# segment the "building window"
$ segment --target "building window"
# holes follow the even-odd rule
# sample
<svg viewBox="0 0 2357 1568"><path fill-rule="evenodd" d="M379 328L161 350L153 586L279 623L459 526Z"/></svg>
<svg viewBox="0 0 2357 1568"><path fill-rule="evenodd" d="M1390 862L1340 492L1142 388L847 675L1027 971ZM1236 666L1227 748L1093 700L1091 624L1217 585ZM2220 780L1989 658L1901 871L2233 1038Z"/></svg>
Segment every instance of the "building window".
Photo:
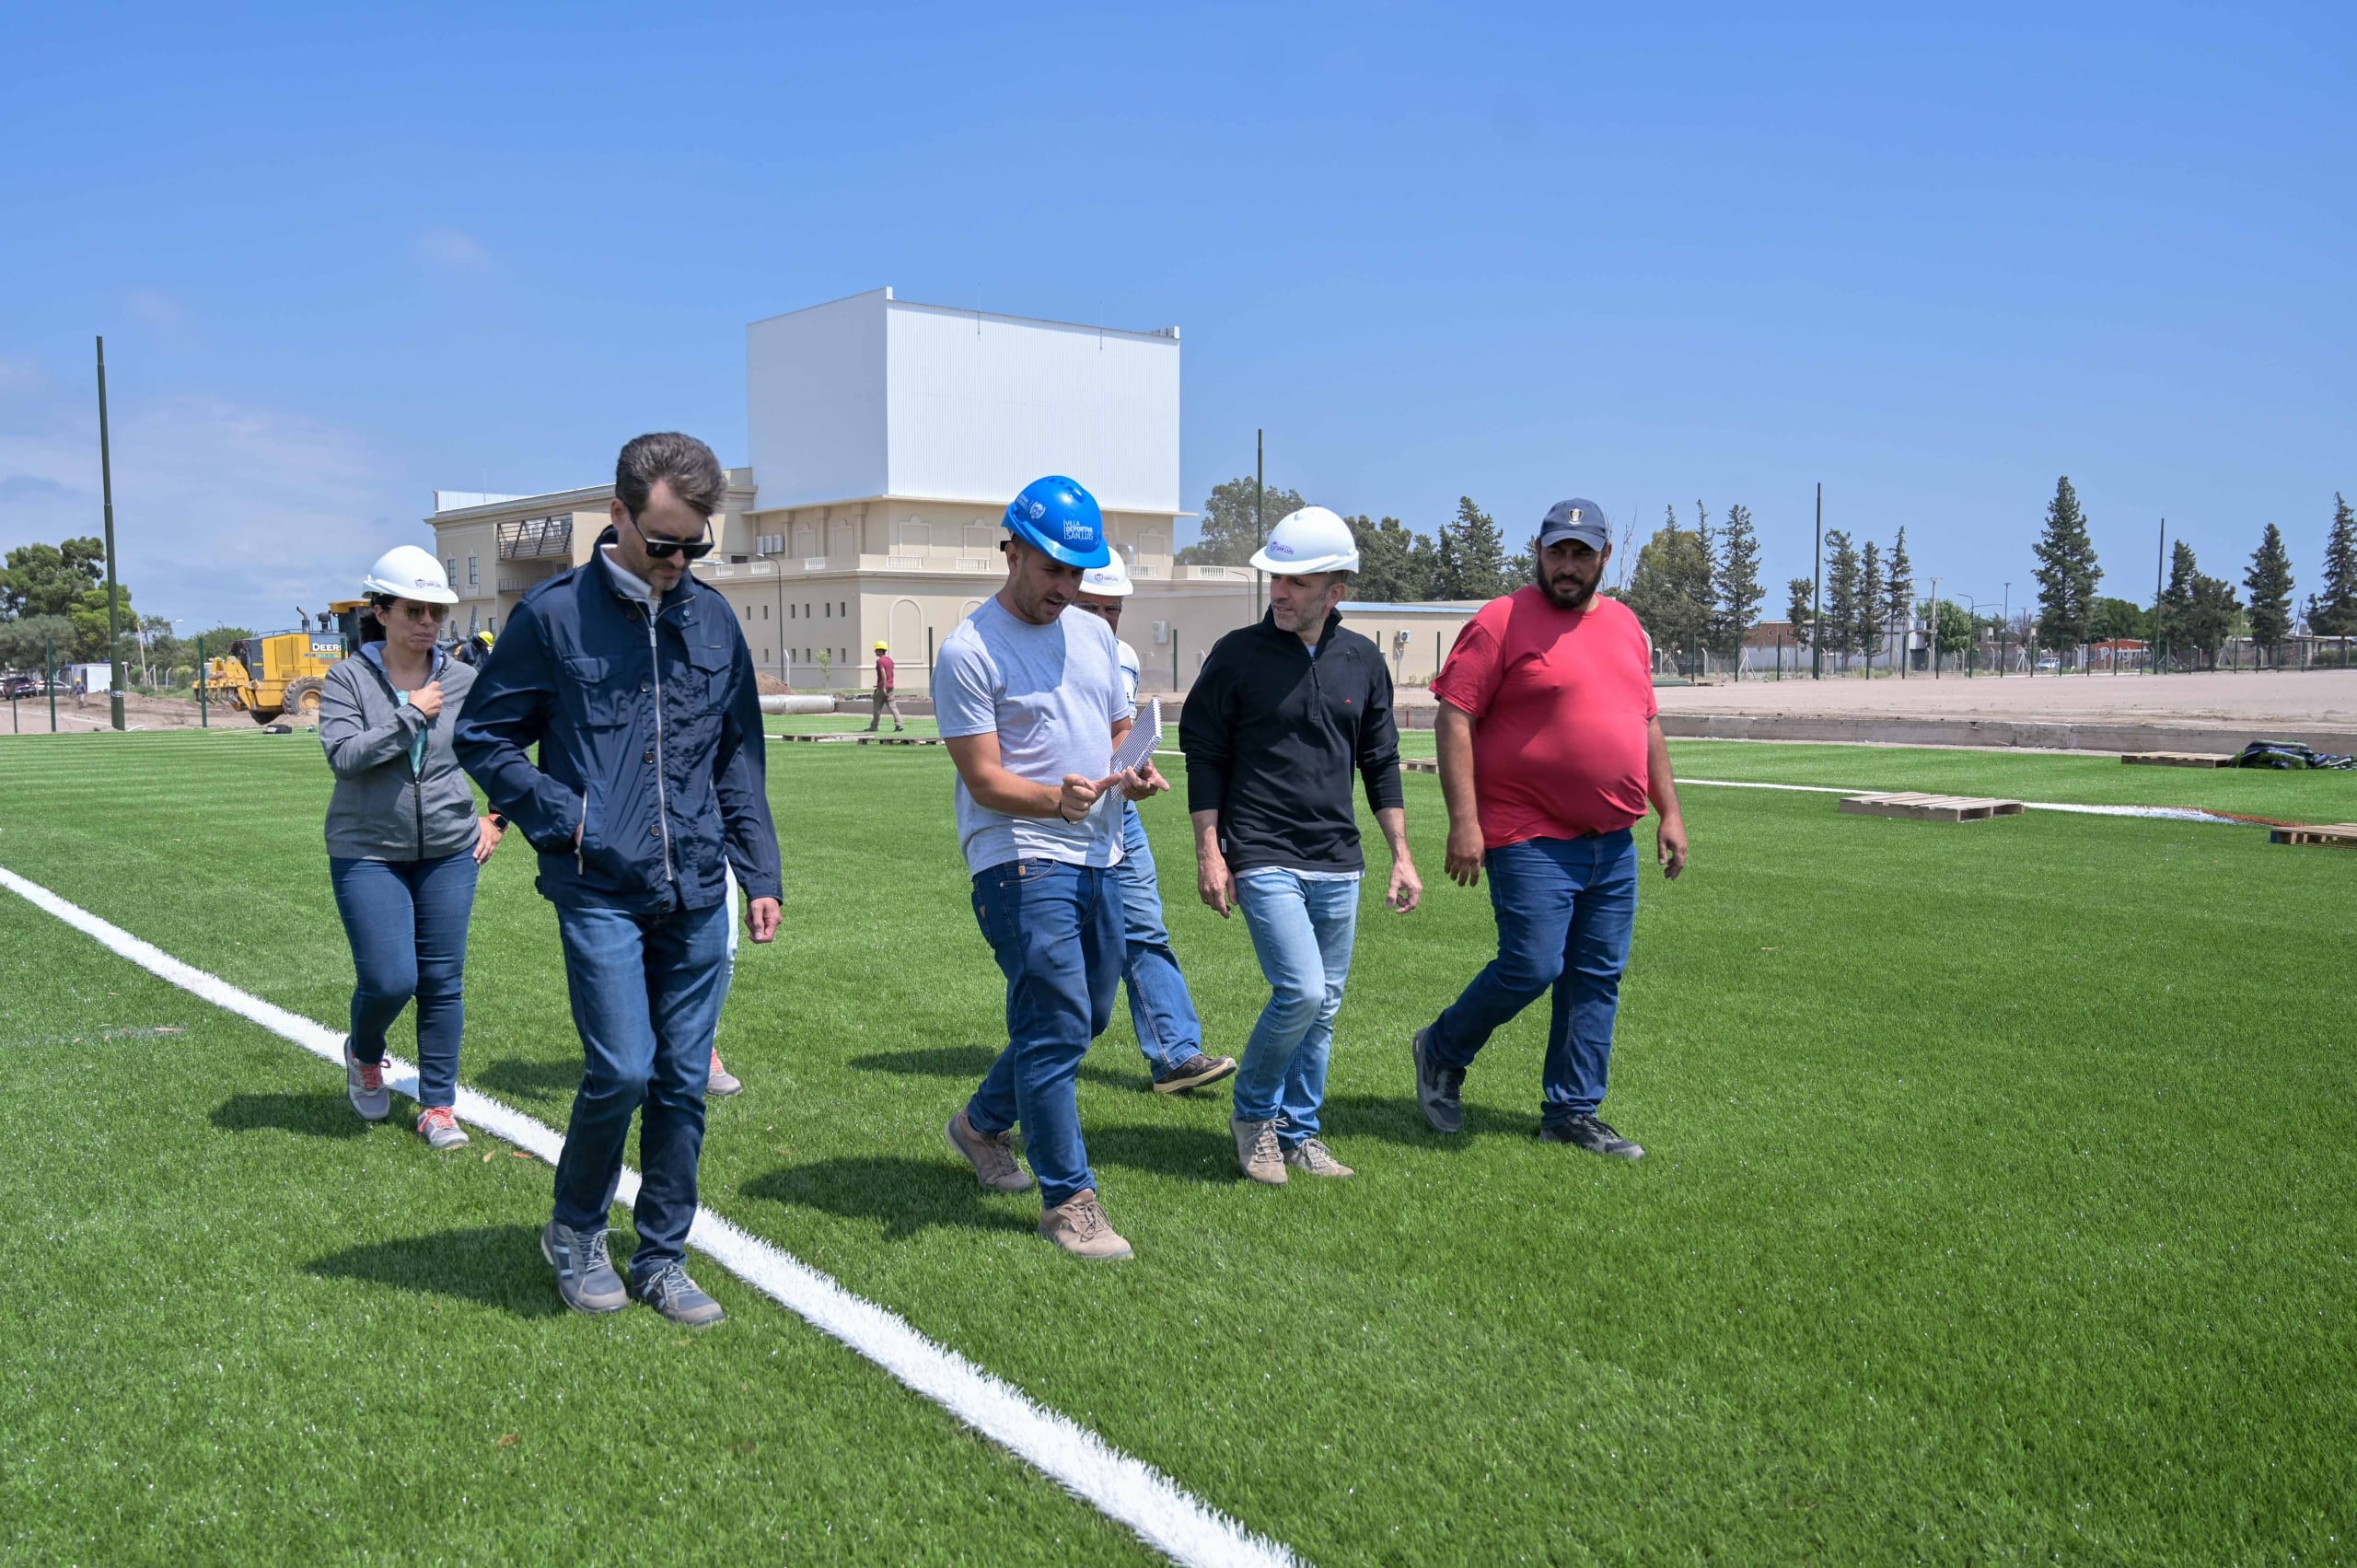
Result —
<svg viewBox="0 0 2357 1568"><path fill-rule="evenodd" d="M470 588L479 586L479 557L470 554L467 558L467 583Z"/></svg>
<svg viewBox="0 0 2357 1568"><path fill-rule="evenodd" d="M767 604L761 605L762 612L762 618L765 621L769 620L772 607Z"/></svg>
<svg viewBox="0 0 2357 1568"><path fill-rule="evenodd" d="M446 558L444 563L446 570L446 580L453 584L458 581L459 574L457 558Z"/></svg>
<svg viewBox="0 0 2357 1568"><path fill-rule="evenodd" d="M469 630L470 636L475 634L480 629L477 610L470 609L470 612Z"/></svg>

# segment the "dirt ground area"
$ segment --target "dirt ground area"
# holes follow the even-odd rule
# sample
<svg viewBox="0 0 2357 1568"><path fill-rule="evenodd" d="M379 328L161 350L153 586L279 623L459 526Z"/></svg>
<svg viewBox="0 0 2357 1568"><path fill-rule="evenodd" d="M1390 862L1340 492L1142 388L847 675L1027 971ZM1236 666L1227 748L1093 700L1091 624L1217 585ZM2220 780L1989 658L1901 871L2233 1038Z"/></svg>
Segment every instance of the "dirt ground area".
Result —
<svg viewBox="0 0 2357 1568"><path fill-rule="evenodd" d="M2294 723L2340 729L2357 728L2357 669L2305 672L1972 678L1791 680L1754 680L1657 691L1664 713L2023 720L2064 723L2121 722L2205 726Z"/></svg>
<svg viewBox="0 0 2357 1568"><path fill-rule="evenodd" d="M200 710L194 700L125 695L126 729L195 728L200 725ZM111 726L109 699L106 693L91 693L79 707L71 696L61 691L56 700L57 729L62 733L110 729ZM0 736L50 732L49 699L45 696L17 699L11 711L0 710ZM260 729L250 716L216 703L211 709L212 726Z"/></svg>

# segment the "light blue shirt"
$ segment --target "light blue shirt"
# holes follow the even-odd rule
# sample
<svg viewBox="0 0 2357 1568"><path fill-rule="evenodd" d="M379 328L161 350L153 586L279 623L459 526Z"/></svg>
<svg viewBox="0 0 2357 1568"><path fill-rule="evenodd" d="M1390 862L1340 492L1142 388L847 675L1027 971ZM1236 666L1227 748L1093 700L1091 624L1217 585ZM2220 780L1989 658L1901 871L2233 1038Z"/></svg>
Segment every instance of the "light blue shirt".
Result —
<svg viewBox="0 0 2357 1568"><path fill-rule="evenodd" d="M408 754L413 778L422 772L423 760L428 740L427 731L422 728L410 746ZM384 663L381 641L363 644L362 654L390 681L390 677ZM438 679L448 657L437 645L429 654L428 684ZM398 706L410 706L411 694L404 691L396 691Z"/></svg>
<svg viewBox="0 0 2357 1568"><path fill-rule="evenodd" d="M1026 781L1058 786L1067 773L1097 780L1111 772L1111 726L1132 715L1111 630L1095 614L1072 607L1050 625L1033 626L1008 611L993 597L951 632L941 646L934 677L938 731L946 739L996 733L1003 766ZM976 804L961 777L953 787L959 840L970 874L1016 859L1043 858L1082 865L1109 866L1120 862L1123 815L1116 807L1094 810L1081 821L1012 816Z"/></svg>

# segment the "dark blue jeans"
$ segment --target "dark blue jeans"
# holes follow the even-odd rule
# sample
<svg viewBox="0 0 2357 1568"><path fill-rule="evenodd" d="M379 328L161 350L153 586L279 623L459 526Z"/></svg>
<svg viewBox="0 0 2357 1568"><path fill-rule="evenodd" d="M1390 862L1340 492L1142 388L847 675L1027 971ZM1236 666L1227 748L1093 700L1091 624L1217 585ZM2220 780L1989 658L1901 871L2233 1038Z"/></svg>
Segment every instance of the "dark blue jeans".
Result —
<svg viewBox="0 0 2357 1568"><path fill-rule="evenodd" d="M1134 804L1125 802L1124 860L1112 872L1121 890L1125 930L1124 976L1132 1017L1140 1046L1153 1074L1159 1077L1201 1054L1202 1027L1176 958L1165 923L1155 860Z"/></svg>
<svg viewBox="0 0 2357 1568"><path fill-rule="evenodd" d="M1111 870L1029 858L989 867L973 877L973 901L978 922L1006 980L1007 1044L968 1104L967 1116L977 1131L993 1136L1018 1124L1046 1205L1052 1208L1097 1185L1088 1166L1076 1106L1076 1072L1092 1041L1109 1024L1125 958L1123 892Z"/></svg>
<svg viewBox="0 0 2357 1568"><path fill-rule="evenodd" d="M650 917L605 909L558 906L572 1013L585 1050L585 1068L556 1170L553 1214L557 1222L584 1230L604 1228L613 1203L633 1116L640 1111L641 1187L633 1213L639 1242L630 1271L640 1279L661 1264L681 1259L698 1203L698 1167L705 1122L705 1096L714 1036L727 984L728 909L723 904Z"/></svg>
<svg viewBox="0 0 2357 1568"><path fill-rule="evenodd" d="M421 1105L429 1108L453 1105L463 1030L462 982L468 931L479 869L470 851L437 859L402 862L330 857L331 888L352 949L357 982L350 1004L349 1029L356 1060L379 1063L387 1053L386 1030L414 997Z"/></svg>
<svg viewBox="0 0 2357 1568"><path fill-rule="evenodd" d="M1637 904L1637 855L1631 830L1580 839L1534 839L1491 851L1484 857L1498 931L1499 954L1438 1018L1427 1038L1428 1055L1438 1063L1462 1068L1469 1063L1495 1030L1551 988L1552 1006L1543 1072L1542 1124L1558 1125L1596 1111L1605 1097L1620 981L1626 965Z"/></svg>

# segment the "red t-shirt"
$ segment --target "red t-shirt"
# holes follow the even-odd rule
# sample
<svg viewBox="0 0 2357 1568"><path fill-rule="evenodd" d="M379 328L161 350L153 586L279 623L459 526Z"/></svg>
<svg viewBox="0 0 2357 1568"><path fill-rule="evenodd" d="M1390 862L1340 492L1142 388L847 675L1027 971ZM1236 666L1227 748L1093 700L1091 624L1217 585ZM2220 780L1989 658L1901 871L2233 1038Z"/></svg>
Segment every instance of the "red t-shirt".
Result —
<svg viewBox="0 0 2357 1568"><path fill-rule="evenodd" d="M1433 688L1438 697L1473 716L1476 801L1486 849L1538 838L1569 838L1625 829L1648 810L1648 724L1655 715L1649 641L1636 615L1618 600L1597 598L1582 612L1560 610L1538 586L1528 585L1481 608L1460 634Z"/></svg>
<svg viewBox="0 0 2357 1568"><path fill-rule="evenodd" d="M894 689L895 679L895 664L888 655L878 654L876 660L878 685L888 691Z"/></svg>

